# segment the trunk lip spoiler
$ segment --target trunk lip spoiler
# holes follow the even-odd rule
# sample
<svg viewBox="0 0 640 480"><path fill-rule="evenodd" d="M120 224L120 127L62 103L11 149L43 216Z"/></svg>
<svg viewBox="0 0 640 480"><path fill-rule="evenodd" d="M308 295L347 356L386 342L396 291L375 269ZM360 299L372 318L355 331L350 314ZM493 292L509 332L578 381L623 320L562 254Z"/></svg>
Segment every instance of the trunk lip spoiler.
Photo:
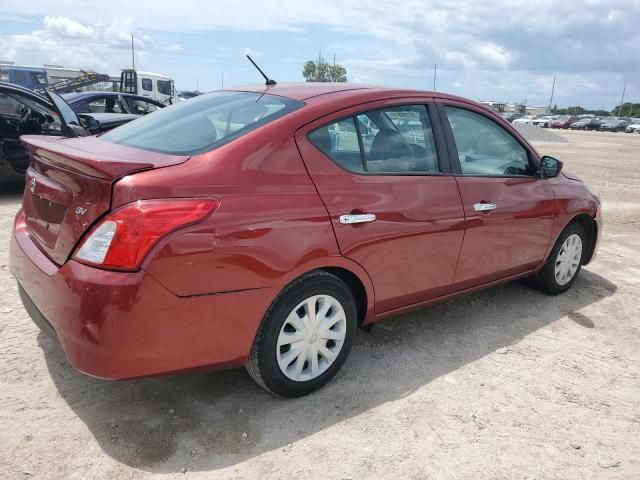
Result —
<svg viewBox="0 0 640 480"><path fill-rule="evenodd" d="M70 139L63 137L56 137L37 135L26 135L19 138L26 149L40 161L47 163L57 168L61 168L74 173L114 181L124 176L148 170L182 164L189 160L191 156L178 156L161 154L113 144L114 154L106 154L102 152L94 152L81 148L83 142L101 142L110 146L112 144L96 137L89 137ZM127 153L127 155L119 156L118 151ZM134 156L140 157L140 160L130 160Z"/></svg>

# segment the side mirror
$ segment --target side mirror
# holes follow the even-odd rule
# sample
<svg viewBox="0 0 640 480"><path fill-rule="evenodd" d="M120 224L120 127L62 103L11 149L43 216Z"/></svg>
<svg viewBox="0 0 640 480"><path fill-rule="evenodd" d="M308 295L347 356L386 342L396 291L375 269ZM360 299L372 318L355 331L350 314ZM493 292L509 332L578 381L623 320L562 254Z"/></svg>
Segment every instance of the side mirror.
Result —
<svg viewBox="0 0 640 480"><path fill-rule="evenodd" d="M540 167L538 173L541 178L552 178L558 176L562 169L563 163L557 159L549 156L543 156L540 163Z"/></svg>

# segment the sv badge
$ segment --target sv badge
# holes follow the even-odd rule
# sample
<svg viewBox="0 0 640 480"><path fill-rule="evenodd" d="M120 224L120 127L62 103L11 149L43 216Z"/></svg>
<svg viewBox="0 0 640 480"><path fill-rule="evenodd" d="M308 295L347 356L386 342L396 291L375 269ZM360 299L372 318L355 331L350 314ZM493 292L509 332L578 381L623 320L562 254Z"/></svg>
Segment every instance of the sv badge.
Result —
<svg viewBox="0 0 640 480"><path fill-rule="evenodd" d="M75 211L76 215L79 217L85 214L87 210L88 209L78 206Z"/></svg>

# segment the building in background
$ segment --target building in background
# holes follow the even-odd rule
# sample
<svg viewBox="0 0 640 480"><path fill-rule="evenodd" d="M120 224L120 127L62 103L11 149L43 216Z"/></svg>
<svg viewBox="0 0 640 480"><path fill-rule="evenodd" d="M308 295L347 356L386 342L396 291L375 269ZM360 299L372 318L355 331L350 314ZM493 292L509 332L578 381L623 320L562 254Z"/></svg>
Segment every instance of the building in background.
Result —
<svg viewBox="0 0 640 480"><path fill-rule="evenodd" d="M519 113L525 115L541 115L547 113L547 107L530 106L525 104L517 103L509 103L492 100L490 101L480 101L480 103L491 108L500 113Z"/></svg>

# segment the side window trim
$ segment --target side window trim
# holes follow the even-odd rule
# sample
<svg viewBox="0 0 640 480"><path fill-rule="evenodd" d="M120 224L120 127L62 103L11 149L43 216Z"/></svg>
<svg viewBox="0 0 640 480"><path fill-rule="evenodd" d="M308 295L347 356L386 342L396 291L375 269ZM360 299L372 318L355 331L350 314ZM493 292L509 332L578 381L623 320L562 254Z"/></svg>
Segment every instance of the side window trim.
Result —
<svg viewBox="0 0 640 480"><path fill-rule="evenodd" d="M440 173L444 175L452 175L453 171L448 144L447 143L445 131L443 127L443 120L438 108L438 104L432 101L426 104L431 121L434 134L434 140L436 147L437 157Z"/></svg>
<svg viewBox="0 0 640 480"><path fill-rule="evenodd" d="M362 136L359 123L360 123L357 117L357 113L351 116L354 123L356 131L360 153L361 163L364 171L359 174L368 174L368 168L367 163L365 159L365 154L364 145L362 140ZM356 171L352 173L357 174Z"/></svg>
<svg viewBox="0 0 640 480"><path fill-rule="evenodd" d="M536 175L502 175L480 174L463 174L461 167L455 140L448 118L445 107L459 108L477 114L490 121L502 129L521 145L527 154L527 158L530 166L533 169L537 168L536 163L533 159L531 151L521 140L492 119L491 118L461 104L438 101L436 101L435 105L441 119L440 125L444 131L445 142L448 153L448 157L451 164L452 172L453 176L477 177L496 178L537 178Z"/></svg>
<svg viewBox="0 0 640 480"><path fill-rule="evenodd" d="M308 142L334 164L341 169L350 174L362 176L448 176L455 175L452 170L451 161L448 156L449 150L444 139L445 135L442 128L443 124L437 108L437 103L433 100L427 101L419 100L415 102L405 102L388 106L392 107L415 106L424 106L433 132L437 165L438 165L439 172L369 172L366 167L364 144L363 146L359 123L357 117L361 114L372 111L381 109L385 107L376 107L358 111L350 114L333 118L329 121L315 127L304 134L304 138ZM321 151L309 140L308 135L313 131L324 126L330 125L348 119L352 119L356 129L361 159L364 171L360 172L351 170L341 165L332 158Z"/></svg>

